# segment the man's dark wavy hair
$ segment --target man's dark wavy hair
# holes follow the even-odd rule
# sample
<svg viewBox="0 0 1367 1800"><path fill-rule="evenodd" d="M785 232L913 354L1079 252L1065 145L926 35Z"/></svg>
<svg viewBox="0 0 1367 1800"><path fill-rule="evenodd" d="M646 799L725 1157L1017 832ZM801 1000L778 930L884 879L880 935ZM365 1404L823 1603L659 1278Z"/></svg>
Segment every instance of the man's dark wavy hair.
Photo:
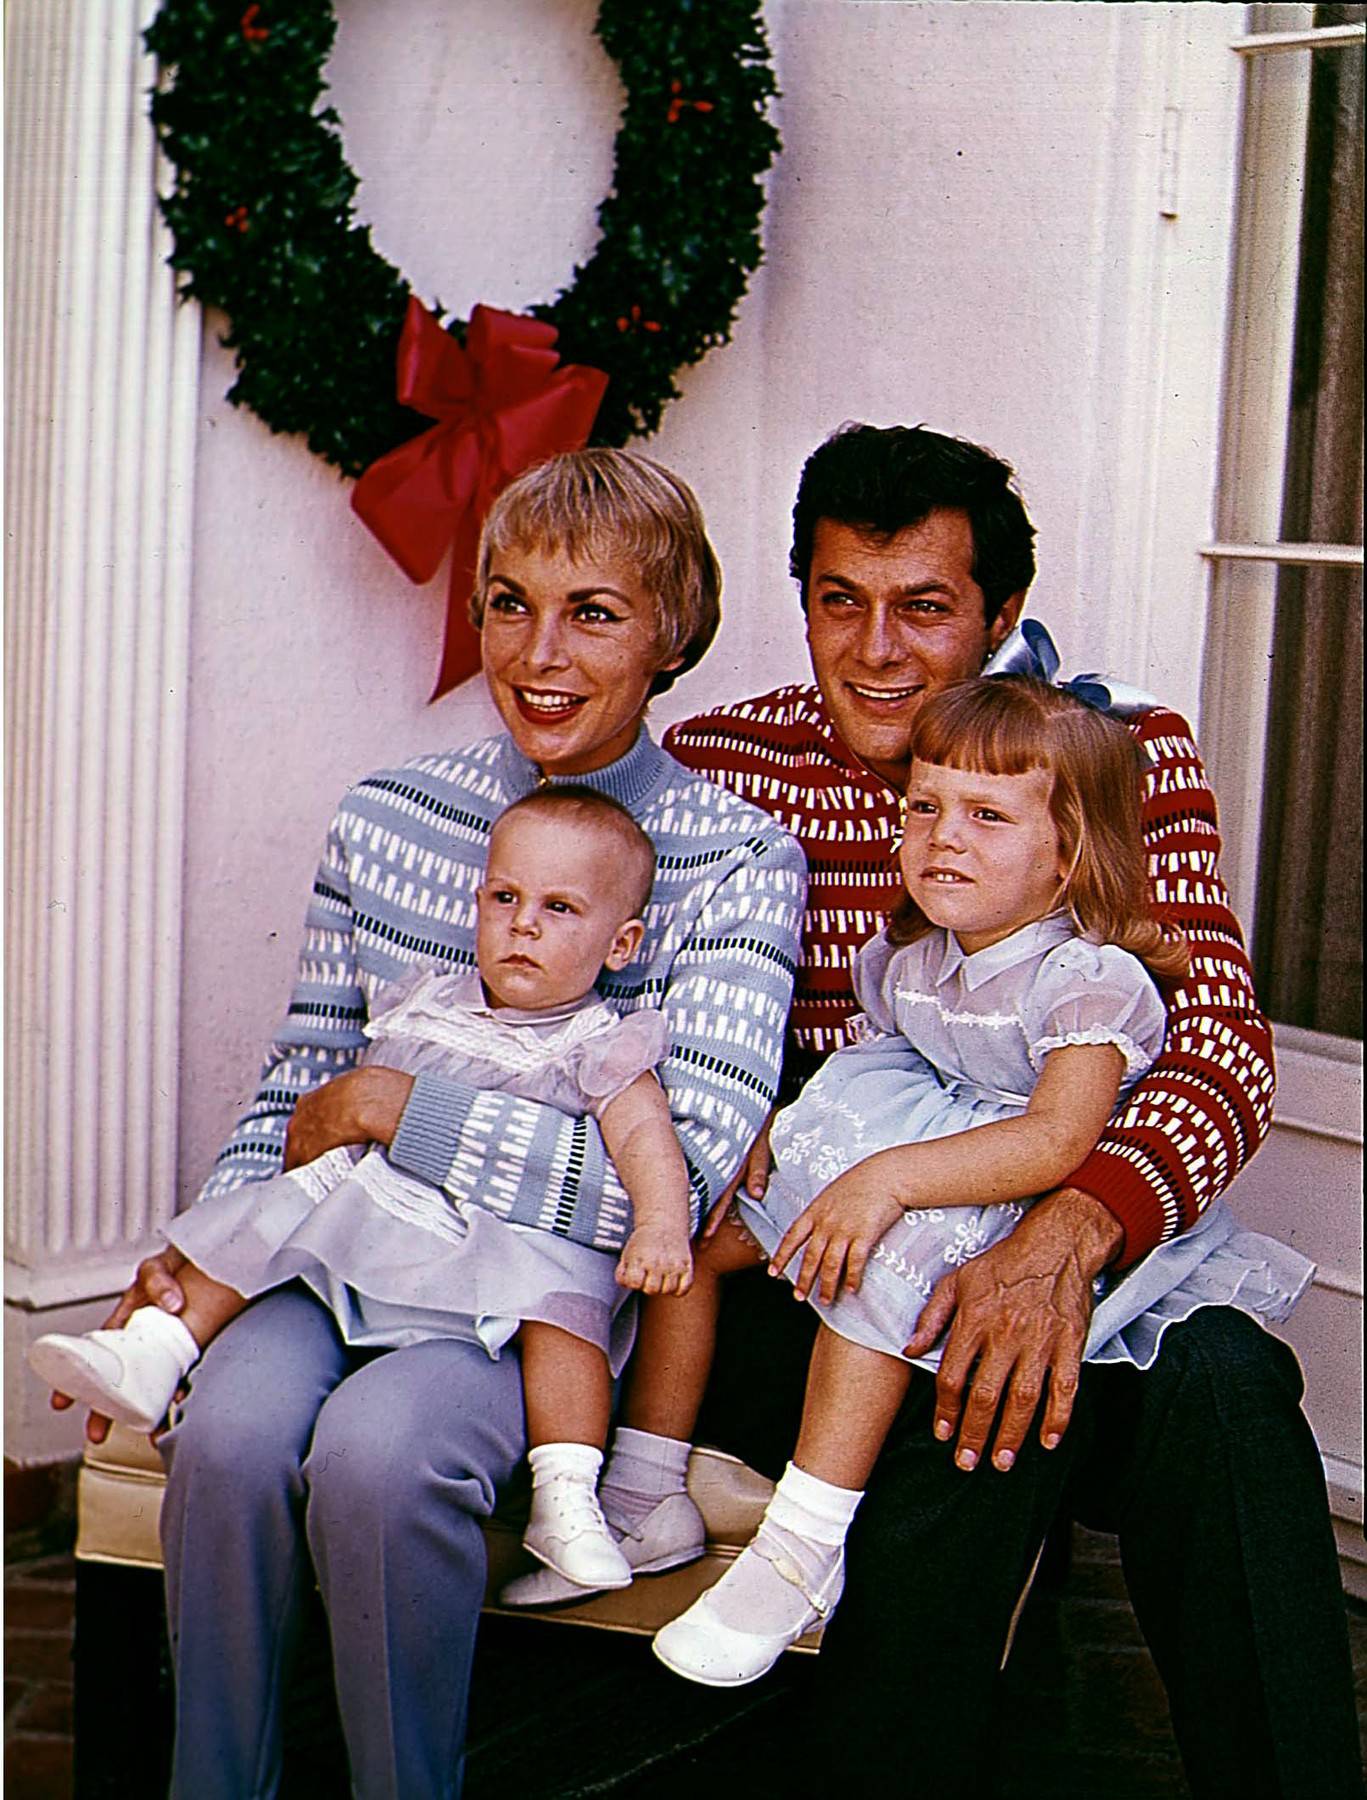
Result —
<svg viewBox="0 0 1367 1800"><path fill-rule="evenodd" d="M985 595L985 622L990 625L1010 596L1027 588L1035 575L1034 531L1016 487L1013 468L991 452L971 442L937 433L923 426L883 428L848 422L826 439L809 457L802 472L794 509L790 571L799 584L805 611L815 529L819 519L829 519L882 538L921 523L934 508L956 508L968 513L974 541L973 577Z"/></svg>

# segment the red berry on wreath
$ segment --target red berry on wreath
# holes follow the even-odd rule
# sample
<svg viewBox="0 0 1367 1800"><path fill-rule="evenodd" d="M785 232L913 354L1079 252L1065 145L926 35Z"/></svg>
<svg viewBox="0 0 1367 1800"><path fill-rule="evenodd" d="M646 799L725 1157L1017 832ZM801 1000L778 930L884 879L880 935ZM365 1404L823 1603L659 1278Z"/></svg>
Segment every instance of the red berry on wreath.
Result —
<svg viewBox="0 0 1367 1800"><path fill-rule="evenodd" d="M702 113L710 113L714 108L714 103L709 101L686 99L682 97L682 82L677 78L670 83L671 98L667 115L667 124L672 125L677 122L684 109L689 108Z"/></svg>

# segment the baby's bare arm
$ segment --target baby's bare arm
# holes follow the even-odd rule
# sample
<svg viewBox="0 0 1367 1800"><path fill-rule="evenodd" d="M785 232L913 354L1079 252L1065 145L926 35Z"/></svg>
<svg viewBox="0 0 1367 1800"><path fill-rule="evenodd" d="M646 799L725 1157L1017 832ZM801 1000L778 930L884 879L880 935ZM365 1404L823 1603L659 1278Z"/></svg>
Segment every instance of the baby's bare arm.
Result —
<svg viewBox="0 0 1367 1800"><path fill-rule="evenodd" d="M682 1294L692 1282L692 1261L689 1243L689 1187L686 1163L669 1114L667 1099L656 1077L647 1071L607 1104L598 1120L606 1149L633 1204L634 1228L618 1262L617 1279L623 1285L646 1293Z"/></svg>

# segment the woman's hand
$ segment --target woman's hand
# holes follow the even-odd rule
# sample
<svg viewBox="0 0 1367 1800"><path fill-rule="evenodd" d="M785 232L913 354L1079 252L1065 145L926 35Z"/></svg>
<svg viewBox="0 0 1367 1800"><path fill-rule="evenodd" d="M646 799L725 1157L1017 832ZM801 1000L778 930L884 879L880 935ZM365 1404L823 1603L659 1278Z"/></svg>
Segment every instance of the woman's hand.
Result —
<svg viewBox="0 0 1367 1800"><path fill-rule="evenodd" d="M770 1146L770 1131L778 1109L773 1109L766 1118L749 1151L738 1180L730 1191L731 1196L742 1187L749 1198L759 1201L766 1193L772 1167L772 1156Z"/></svg>
<svg viewBox="0 0 1367 1800"><path fill-rule="evenodd" d="M730 1213L735 1196L743 1188L748 1197L758 1201L766 1192L772 1164L769 1140L771 1126L776 1113L776 1108L767 1117L738 1172L709 1211L699 1234L699 1244L704 1245L712 1240Z"/></svg>
<svg viewBox="0 0 1367 1800"><path fill-rule="evenodd" d="M833 1304L843 1283L846 1292L858 1291L871 1250L905 1209L898 1198L889 1194L886 1174L878 1169L874 1158L846 1172L828 1185L789 1227L770 1261L770 1274L781 1275L799 1249L804 1253L795 1284L796 1298L805 1301L815 1284L819 1283L819 1297L827 1304Z"/></svg>
<svg viewBox="0 0 1367 1800"><path fill-rule="evenodd" d="M120 1298L113 1310L103 1322L101 1329L122 1328L135 1310L155 1304L171 1314L182 1312L185 1302L184 1292L174 1277L187 1260L176 1248L168 1246L166 1250L144 1260L138 1267L133 1282ZM87 1439L93 1444L103 1443L112 1424L108 1417L92 1412L87 1417L85 1430ZM56 1410L66 1410L75 1403L69 1396L54 1391L50 1405Z"/></svg>
<svg viewBox="0 0 1367 1800"><path fill-rule="evenodd" d="M286 1171L312 1161L330 1150L344 1145L391 1144L413 1086L413 1076L379 1066L367 1065L348 1072L303 1095L297 1104L286 1134L284 1164Z"/></svg>
<svg viewBox="0 0 1367 1800"><path fill-rule="evenodd" d="M616 1280L622 1286L651 1295L684 1295L693 1281L693 1263L687 1236L668 1226L645 1224L634 1230L623 1249L616 1269Z"/></svg>

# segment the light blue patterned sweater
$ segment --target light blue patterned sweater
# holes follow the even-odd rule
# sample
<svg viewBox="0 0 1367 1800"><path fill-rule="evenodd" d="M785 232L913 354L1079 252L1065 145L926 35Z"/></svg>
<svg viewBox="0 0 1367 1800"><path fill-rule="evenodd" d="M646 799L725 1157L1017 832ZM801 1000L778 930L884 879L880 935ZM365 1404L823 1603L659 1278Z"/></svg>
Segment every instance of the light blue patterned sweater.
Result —
<svg viewBox="0 0 1367 1800"><path fill-rule="evenodd" d="M797 842L767 815L682 767L642 731L631 751L612 765L576 779L621 801L657 848L657 873L641 949L628 967L599 983L604 998L622 1012L658 1006L669 1023L671 1049L659 1072L689 1167L695 1220L731 1178L772 1105L778 1082L805 892L805 862ZM539 785L539 772L505 735L448 753L423 757L360 781L346 794L332 825L314 886L294 990L282 1029L269 1047L257 1095L220 1154L200 1198L279 1172L287 1122L301 1094L353 1067L365 1043L363 1027L375 992L418 959L472 969L475 961L475 899L492 823L505 806ZM502 1093L486 1093L440 1076L419 1075L389 1153L394 1164L434 1185L433 1205L446 1205L444 1194L606 1251L619 1249L630 1229L630 1206L592 1121Z"/></svg>

